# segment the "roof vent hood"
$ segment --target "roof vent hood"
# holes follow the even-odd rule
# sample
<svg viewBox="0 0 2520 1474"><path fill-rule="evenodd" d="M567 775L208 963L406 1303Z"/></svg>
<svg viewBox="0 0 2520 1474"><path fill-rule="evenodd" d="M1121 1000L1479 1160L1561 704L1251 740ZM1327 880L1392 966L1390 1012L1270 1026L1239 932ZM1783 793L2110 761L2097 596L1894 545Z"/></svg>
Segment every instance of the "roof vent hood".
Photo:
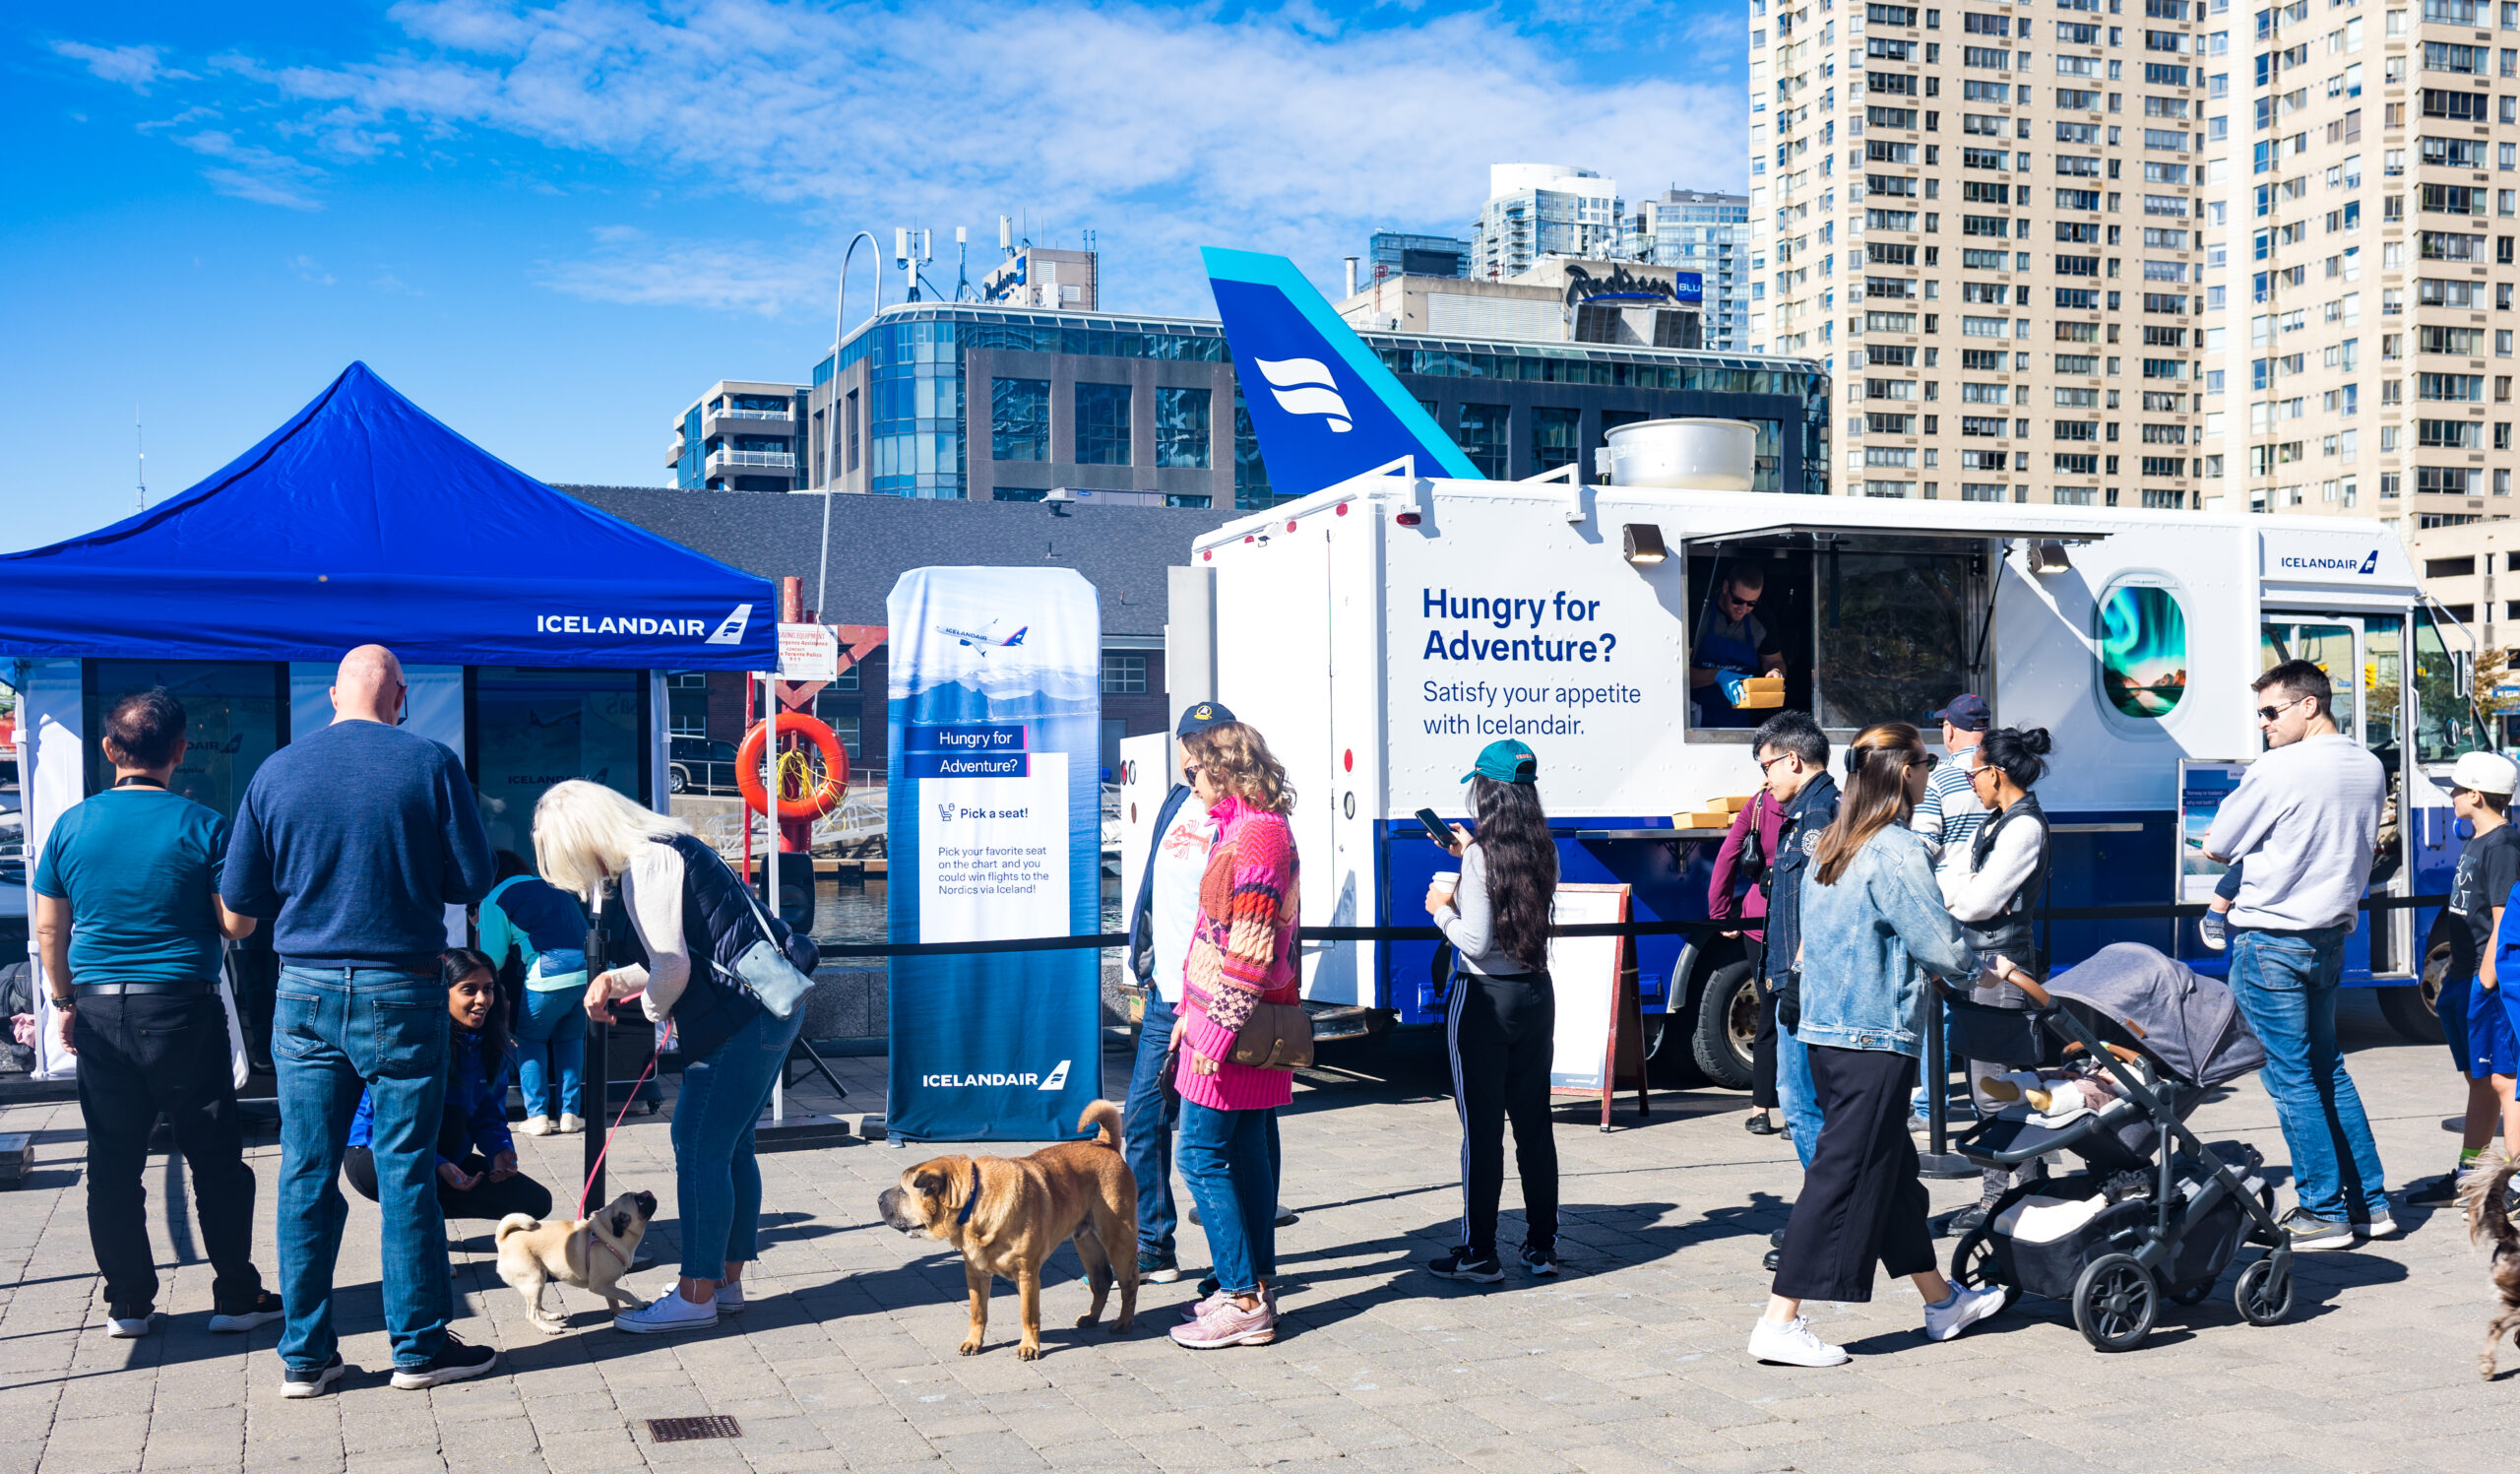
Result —
<svg viewBox="0 0 2520 1474"><path fill-rule="evenodd" d="M1666 418L1627 423L1608 430L1604 456L1610 484L1623 487L1737 491L1752 490L1756 428L1746 421L1716 418Z"/></svg>

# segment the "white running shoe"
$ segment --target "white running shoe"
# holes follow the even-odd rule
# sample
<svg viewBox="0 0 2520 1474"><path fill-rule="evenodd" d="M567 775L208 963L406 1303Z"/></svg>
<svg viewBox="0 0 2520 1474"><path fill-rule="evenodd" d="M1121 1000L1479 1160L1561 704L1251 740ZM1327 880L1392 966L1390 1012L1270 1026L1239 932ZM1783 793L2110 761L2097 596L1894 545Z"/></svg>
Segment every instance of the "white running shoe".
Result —
<svg viewBox="0 0 2520 1474"><path fill-rule="evenodd" d="M2382 1239L2395 1237L2400 1232L2391 1212L2384 1208L2379 1215L2365 1224L2360 1224L2353 1226L2367 1239Z"/></svg>
<svg viewBox="0 0 2520 1474"><path fill-rule="evenodd" d="M1952 1340L1970 1325L1992 1315L2002 1309L2007 1299L2005 1290L1997 1285L1973 1289L1955 1287L1952 1296L1940 1305L1928 1304L1925 1308L1925 1333L1929 1340L1938 1342Z"/></svg>
<svg viewBox="0 0 2520 1474"><path fill-rule="evenodd" d="M720 1283L714 1294L714 1303L719 1314L740 1314L746 1307L747 1301L742 1282L738 1280ZM678 1280L667 1282L659 1289L659 1294L678 1294Z"/></svg>
<svg viewBox="0 0 2520 1474"><path fill-rule="evenodd" d="M585 1127L584 1120L577 1115L564 1113L560 1118L556 1129L556 1134L575 1134L582 1133Z"/></svg>
<svg viewBox="0 0 2520 1474"><path fill-rule="evenodd" d="M1755 1359L1764 1362L1814 1368L1843 1365L1851 1359L1843 1348L1825 1343L1812 1331L1806 1318L1800 1316L1782 1324L1762 1316L1755 1322L1747 1348Z"/></svg>
<svg viewBox="0 0 2520 1474"><path fill-rule="evenodd" d="M637 1334L666 1334L709 1327L717 1322L720 1314L715 1305L696 1305L683 1299L677 1289L669 1288L644 1309L616 1314L613 1323L616 1329Z"/></svg>
<svg viewBox="0 0 2520 1474"><path fill-rule="evenodd" d="M528 1118L517 1126L517 1133L532 1136L542 1136L552 1133L552 1122L548 1117L536 1114Z"/></svg>

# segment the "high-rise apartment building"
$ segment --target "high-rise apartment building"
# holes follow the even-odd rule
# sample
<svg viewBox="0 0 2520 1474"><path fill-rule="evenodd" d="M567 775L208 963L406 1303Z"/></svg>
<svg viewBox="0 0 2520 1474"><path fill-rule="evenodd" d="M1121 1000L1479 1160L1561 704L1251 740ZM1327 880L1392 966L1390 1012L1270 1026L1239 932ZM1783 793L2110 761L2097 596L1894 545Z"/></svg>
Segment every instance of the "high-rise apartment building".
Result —
<svg viewBox="0 0 2520 1474"><path fill-rule="evenodd" d="M1474 231L1469 275L1499 281L1527 271L1540 257L1553 255L1598 259L1620 255L1625 214L1616 183L1593 170L1552 163L1499 163L1490 167L1490 191Z"/></svg>
<svg viewBox="0 0 2520 1474"><path fill-rule="evenodd" d="M1629 211L1622 252L1627 258L1700 274L1704 286L1704 344L1710 351L1740 352L1747 342L1749 201L1747 196L1673 189L1637 204Z"/></svg>
<svg viewBox="0 0 2520 1474"><path fill-rule="evenodd" d="M1474 248L1471 241L1457 237L1415 234L1385 228L1370 234L1367 261L1369 283L1403 276L1461 278L1470 276Z"/></svg>
<svg viewBox="0 0 2520 1474"><path fill-rule="evenodd" d="M2181 508L2197 504L2203 107L2194 0L2062 0L2048 7L1971 0L1940 6L1838 0L1752 0L1750 351L1833 358L1843 416L1838 489L1882 496Z"/></svg>
<svg viewBox="0 0 2520 1474"><path fill-rule="evenodd" d="M805 417L803 385L760 381L720 381L676 417L667 462L679 488L783 492L801 487L796 440Z"/></svg>
<svg viewBox="0 0 2520 1474"><path fill-rule="evenodd" d="M2420 0L2415 6L2299 0L2265 9L2210 13L2201 38L2208 66L2209 172L2229 185L2209 208L2209 360L2205 497L2269 512L2374 516L2397 520L2405 530L2511 515L2515 216L2520 214L2520 148L2495 131L2520 119L2520 5L2480 0Z"/></svg>

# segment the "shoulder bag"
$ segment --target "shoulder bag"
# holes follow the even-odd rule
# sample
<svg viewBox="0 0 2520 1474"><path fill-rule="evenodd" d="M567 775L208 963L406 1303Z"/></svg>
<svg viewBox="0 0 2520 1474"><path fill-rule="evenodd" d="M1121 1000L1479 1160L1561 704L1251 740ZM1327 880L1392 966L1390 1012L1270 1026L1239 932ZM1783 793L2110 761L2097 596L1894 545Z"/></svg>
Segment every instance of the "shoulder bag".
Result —
<svg viewBox="0 0 2520 1474"><path fill-rule="evenodd" d="M745 949L730 968L711 959L711 965L726 983L748 993L777 1018L785 1020L792 1016L804 995L814 987L814 980L791 961L778 940L776 929L750 885L738 884L762 935Z"/></svg>
<svg viewBox="0 0 2520 1474"><path fill-rule="evenodd" d="M1292 1070L1312 1064L1315 1057L1311 1017L1300 1003L1278 1004L1256 1001L1250 1015L1236 1031L1228 1057L1230 1062L1254 1067Z"/></svg>

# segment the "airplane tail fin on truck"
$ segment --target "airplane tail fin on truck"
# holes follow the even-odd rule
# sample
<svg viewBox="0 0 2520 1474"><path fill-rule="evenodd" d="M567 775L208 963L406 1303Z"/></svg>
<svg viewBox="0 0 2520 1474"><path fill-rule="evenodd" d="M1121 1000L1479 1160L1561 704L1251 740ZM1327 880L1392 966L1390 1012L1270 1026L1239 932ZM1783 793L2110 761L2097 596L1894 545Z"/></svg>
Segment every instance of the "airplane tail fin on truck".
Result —
<svg viewBox="0 0 2520 1474"><path fill-rule="evenodd" d="M1480 471L1286 257L1210 247L1202 254L1273 490L1280 495L1302 495L1406 457L1415 457L1418 476L1480 480Z"/></svg>

